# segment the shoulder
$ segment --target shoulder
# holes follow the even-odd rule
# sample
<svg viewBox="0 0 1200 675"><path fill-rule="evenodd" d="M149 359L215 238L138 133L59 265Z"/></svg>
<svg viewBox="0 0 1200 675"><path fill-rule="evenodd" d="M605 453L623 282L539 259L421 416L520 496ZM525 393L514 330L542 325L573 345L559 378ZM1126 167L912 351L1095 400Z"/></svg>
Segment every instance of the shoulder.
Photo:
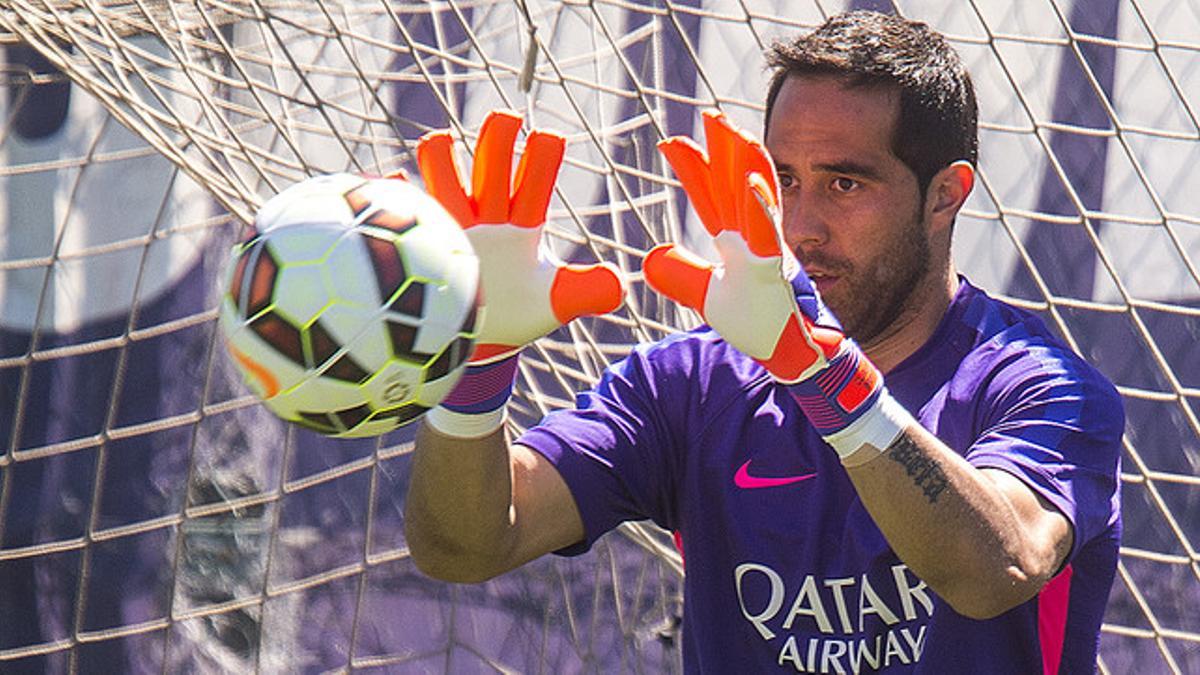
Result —
<svg viewBox="0 0 1200 675"><path fill-rule="evenodd" d="M1063 345L1038 315L1031 311L996 298L962 278L962 285L951 309L959 329L973 335L975 345L999 344L1028 337L1041 337L1058 344Z"/></svg>
<svg viewBox="0 0 1200 675"><path fill-rule="evenodd" d="M1115 393L1107 378L1056 335L1037 314L993 297L966 282L968 287L958 321L960 331L971 334L971 344L963 361L976 365L987 365L992 375L1005 374L1007 380L1019 380L1049 374L1061 375L1070 379L1096 384Z"/></svg>
<svg viewBox="0 0 1200 675"><path fill-rule="evenodd" d="M975 316L976 342L960 362L951 384L953 398L976 401L976 418L979 430L1005 436L1023 435L1031 430L1047 444L1085 443L1094 450L1105 447L1103 454L1117 456L1125 421L1122 398L1107 377L1053 333L1036 314L980 293L973 303Z"/></svg>
<svg viewBox="0 0 1200 675"><path fill-rule="evenodd" d="M1101 436L1119 438L1124 426L1124 413L1120 395L1107 377L1068 346L1034 313L994 298L970 286L957 316L961 358L951 381L952 395L974 399L984 406L982 424L984 428L1008 417L1035 409L1037 414Z"/></svg>
<svg viewBox="0 0 1200 675"><path fill-rule="evenodd" d="M1037 404L1047 416L1103 435L1119 437L1124 428L1124 412L1121 397L1111 382L1091 364L1056 339L1039 336L1016 335L1005 341L1004 336L981 349L977 358L991 363L991 372L986 381L986 392L1006 409Z"/></svg>

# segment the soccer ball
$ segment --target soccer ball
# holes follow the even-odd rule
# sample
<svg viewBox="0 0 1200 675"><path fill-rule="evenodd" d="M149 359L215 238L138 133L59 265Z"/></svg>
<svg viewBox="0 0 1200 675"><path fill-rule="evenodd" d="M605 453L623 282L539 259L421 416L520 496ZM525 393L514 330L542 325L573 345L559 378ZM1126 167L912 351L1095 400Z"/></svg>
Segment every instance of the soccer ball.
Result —
<svg viewBox="0 0 1200 675"><path fill-rule="evenodd" d="M329 436L352 437L380 435L412 421L449 394L473 349L478 308L478 261L462 229L434 198L407 180L332 174L303 180L273 197L260 209L248 237L234 247L222 294L220 323L229 350L249 386L277 416Z"/></svg>

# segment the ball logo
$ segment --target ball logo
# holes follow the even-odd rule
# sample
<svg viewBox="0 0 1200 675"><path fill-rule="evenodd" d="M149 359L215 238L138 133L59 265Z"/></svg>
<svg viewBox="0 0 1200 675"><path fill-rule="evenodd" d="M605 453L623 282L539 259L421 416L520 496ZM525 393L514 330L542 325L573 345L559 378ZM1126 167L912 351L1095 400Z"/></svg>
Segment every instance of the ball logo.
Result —
<svg viewBox="0 0 1200 675"><path fill-rule="evenodd" d="M412 384L403 377L403 373L395 373L387 378L383 394L386 401L390 404L401 403L406 401L412 396L413 388Z"/></svg>

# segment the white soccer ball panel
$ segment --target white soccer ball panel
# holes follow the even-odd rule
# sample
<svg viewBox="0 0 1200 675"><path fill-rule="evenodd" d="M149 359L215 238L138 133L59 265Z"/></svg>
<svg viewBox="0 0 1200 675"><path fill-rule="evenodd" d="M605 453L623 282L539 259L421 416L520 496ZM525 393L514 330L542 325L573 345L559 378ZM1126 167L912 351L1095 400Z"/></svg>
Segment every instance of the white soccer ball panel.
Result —
<svg viewBox="0 0 1200 675"><path fill-rule="evenodd" d="M363 423L351 430L344 433L330 434L337 438L361 438L378 436L393 431L400 426L395 420L388 418L376 418Z"/></svg>
<svg viewBox="0 0 1200 675"><path fill-rule="evenodd" d="M365 179L356 175L341 173L310 178L290 186L267 201L255 215L255 228L262 233L278 227L285 227L301 223L323 222L328 223L350 223L354 216L349 206L341 196L356 186L364 183Z"/></svg>
<svg viewBox="0 0 1200 675"><path fill-rule="evenodd" d="M273 302L275 309L296 326L304 326L314 320L331 300L324 275L323 267L318 264L286 264L277 274Z"/></svg>
<svg viewBox="0 0 1200 675"><path fill-rule="evenodd" d="M474 304L478 274L478 267L474 264L468 264L465 259L456 269L448 270L445 283L427 285L425 289L425 311L417 336L416 350L430 353L440 351L442 346L454 338L463 327L463 323ZM473 263L474 257L468 259Z"/></svg>
<svg viewBox="0 0 1200 675"><path fill-rule="evenodd" d="M432 280L445 279L454 274L456 269L465 266L478 267L478 261L469 261L464 256L474 259L474 252L469 241L458 226L451 223L442 222L434 218L417 221L422 225L404 233L402 244L404 261L409 275Z"/></svg>
<svg viewBox="0 0 1200 675"><path fill-rule="evenodd" d="M339 300L330 305L320 317L321 326L328 331L336 343L346 347L353 359L369 373L373 373L389 361L391 354L391 347L384 326L378 319L378 310L364 308L343 303Z"/></svg>
<svg viewBox="0 0 1200 675"><path fill-rule="evenodd" d="M417 399L422 386L424 367L414 366L392 361L381 369L369 384L372 404L378 409L388 408L403 404L412 402Z"/></svg>
<svg viewBox="0 0 1200 675"><path fill-rule="evenodd" d="M347 236L347 227L340 223L321 220L304 222L301 226L293 225L272 230L264 234L267 238L267 247L276 261L282 265L322 261L340 240Z"/></svg>
<svg viewBox="0 0 1200 675"><path fill-rule="evenodd" d="M285 419L293 421L305 420L314 421L314 417L323 422L322 417L330 413L353 419L365 419L370 413L370 407L364 397L362 388L358 385L310 373L308 378L298 386L263 402L276 414ZM330 421L329 426L334 427Z"/></svg>
<svg viewBox="0 0 1200 675"><path fill-rule="evenodd" d="M322 265L326 278L330 294L345 303L352 304L365 308L377 309L383 301L379 296L378 284L373 269L373 261L368 254L362 236L351 236L343 238L332 247Z"/></svg>

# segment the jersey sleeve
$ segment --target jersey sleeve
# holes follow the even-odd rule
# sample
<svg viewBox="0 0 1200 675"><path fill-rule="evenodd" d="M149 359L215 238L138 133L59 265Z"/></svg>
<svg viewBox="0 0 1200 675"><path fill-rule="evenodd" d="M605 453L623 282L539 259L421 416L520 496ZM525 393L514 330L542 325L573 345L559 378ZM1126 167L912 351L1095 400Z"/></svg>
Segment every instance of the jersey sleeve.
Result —
<svg viewBox="0 0 1200 675"><path fill-rule="evenodd" d="M1102 375L1071 353L1052 346L1027 344L1008 350L995 373L979 393L986 406L980 413L983 431L966 453L967 460L976 467L1001 469L1015 475L1062 512L1074 528L1074 544L1068 560L1073 559L1082 545L1106 531L1119 516L1119 490L1120 442L1124 427L1124 412L1119 394Z"/></svg>
<svg viewBox="0 0 1200 675"><path fill-rule="evenodd" d="M670 342L636 349L630 356L608 368L594 389L576 394L576 409L554 411L516 440L545 456L554 465L572 492L584 525L586 540L557 553L571 556L586 551L602 535L625 521L650 519L663 528L673 529L678 519L673 507L679 450L679 419L691 396L678 372L687 368L686 359L679 359L680 345Z"/></svg>

